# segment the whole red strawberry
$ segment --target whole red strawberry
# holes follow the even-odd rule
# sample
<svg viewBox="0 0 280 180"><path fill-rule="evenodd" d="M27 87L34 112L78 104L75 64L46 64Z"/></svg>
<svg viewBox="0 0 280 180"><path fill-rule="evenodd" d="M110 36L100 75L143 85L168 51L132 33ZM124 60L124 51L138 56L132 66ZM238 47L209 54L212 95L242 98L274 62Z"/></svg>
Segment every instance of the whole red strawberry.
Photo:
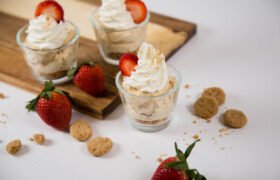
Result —
<svg viewBox="0 0 280 180"><path fill-rule="evenodd" d="M73 68L69 71L68 76L69 78L73 78L73 81L75 85L85 92L93 96L97 96L95 97L101 96L103 95L105 87L105 78L103 69L98 65L96 64L90 63L86 63L77 68Z"/></svg>
<svg viewBox="0 0 280 180"><path fill-rule="evenodd" d="M26 107L29 111L33 110L36 111L43 121L47 124L59 130L65 130L69 127L69 123L71 119L72 113L72 101L70 97L67 92L56 90L51 81L45 82L45 86L41 93L34 99L29 102Z"/></svg>
<svg viewBox="0 0 280 180"><path fill-rule="evenodd" d="M202 175L195 169L190 169L187 162L187 158L188 158L196 142L200 141L198 140L197 140L188 147L184 153L180 150L178 148L176 142L175 145L175 149L177 154L176 157L170 157L166 159L162 162L161 163L154 174L152 178L152 180L206 180L206 178Z"/></svg>

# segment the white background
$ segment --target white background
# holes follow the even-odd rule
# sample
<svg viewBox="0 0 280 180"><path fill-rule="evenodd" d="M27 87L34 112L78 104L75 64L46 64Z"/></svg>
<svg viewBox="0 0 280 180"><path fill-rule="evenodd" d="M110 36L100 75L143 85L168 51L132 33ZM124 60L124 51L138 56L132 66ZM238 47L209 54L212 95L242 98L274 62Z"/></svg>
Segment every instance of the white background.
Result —
<svg viewBox="0 0 280 180"><path fill-rule="evenodd" d="M0 101L0 113L6 113L8 118L0 117L1 122L6 120L6 124L0 123L0 180L22 179L26 180L45 179L56 179L135 180L145 180L150 178L158 165L157 158L162 154L174 155L173 143L177 141L182 150L193 140L192 136L197 133L202 140L195 148L193 153L189 160L190 166L196 168L210 180L262 179L271 180L280 179L280 143L279 139L280 133L280 94L280 70L280 0L267 0L213 1L162 0L158 1L146 1L149 8L154 11L182 19L197 22L198 30L194 38L173 56L168 63L174 65L182 74L183 82L173 120L169 127L157 133L147 133L139 132L129 125L121 105L104 121L100 121L74 111L72 120L82 118L90 122L94 131L94 136L108 136L115 142L112 151L101 158L92 157L86 150L86 143L77 142L70 135L55 130L44 124L35 113L28 113L24 108L26 101L33 99L34 95L1 82L0 89L8 98ZM190 110L193 103L205 87L218 86L223 88L227 95L227 100L211 123L207 123L203 120L198 120L196 124L191 123L197 118L191 114ZM219 137L219 129L224 127L217 117L227 108L236 108L245 112L249 119L247 126L242 129L236 130L225 136ZM12 139L20 139L24 145L22 150L17 156L11 156L6 153L5 146ZM33 133L44 133L47 139L46 145L40 146L28 141ZM189 89L182 88L184 84L191 84ZM135 158L135 154L141 158Z"/></svg>

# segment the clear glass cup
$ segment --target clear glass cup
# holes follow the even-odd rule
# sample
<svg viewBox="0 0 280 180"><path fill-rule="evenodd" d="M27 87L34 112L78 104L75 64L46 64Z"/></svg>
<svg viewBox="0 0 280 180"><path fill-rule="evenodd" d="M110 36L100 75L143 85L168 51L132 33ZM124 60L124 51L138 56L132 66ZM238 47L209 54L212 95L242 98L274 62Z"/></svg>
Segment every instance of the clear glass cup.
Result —
<svg viewBox="0 0 280 180"><path fill-rule="evenodd" d="M132 28L123 30L110 29L105 27L101 24L97 18L98 14L98 9L97 9L90 15L89 19L93 27L97 40L99 50L102 56L105 61L106 62L110 64L117 65L119 64L119 59L123 53L136 53L141 45L144 41L146 36L147 25L149 21L150 17L149 11L146 18L143 22Z"/></svg>
<svg viewBox="0 0 280 180"><path fill-rule="evenodd" d="M75 33L72 38L68 43L59 48L53 49L34 49L28 46L24 42L27 35L26 31L28 27L28 24L24 26L17 32L16 39L23 52L25 59L33 74L39 82L43 83L48 80L52 80L56 84L64 83L70 80L67 76L67 72L73 67L77 65L77 58L78 42L80 34L78 27L70 21L65 21L65 23L68 23Z"/></svg>
<svg viewBox="0 0 280 180"><path fill-rule="evenodd" d="M121 72L118 73L115 80L126 114L127 114L131 124L137 129L147 132L154 132L163 129L168 126L172 118L172 114L176 105L178 93L179 93L179 88L181 84L181 76L179 72L172 66L168 65L168 70L169 76L175 77L175 84L173 88L163 94L156 96L143 96L145 95L138 96L134 94L129 93L126 89L124 89L122 85L123 77Z"/></svg>

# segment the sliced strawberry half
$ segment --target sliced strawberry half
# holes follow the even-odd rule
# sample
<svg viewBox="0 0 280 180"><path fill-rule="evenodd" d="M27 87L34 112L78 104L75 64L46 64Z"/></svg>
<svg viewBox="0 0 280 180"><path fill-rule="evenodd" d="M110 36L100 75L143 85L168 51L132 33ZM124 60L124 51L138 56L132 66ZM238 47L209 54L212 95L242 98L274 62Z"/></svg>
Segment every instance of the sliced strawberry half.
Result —
<svg viewBox="0 0 280 180"><path fill-rule="evenodd" d="M136 66L137 66L138 58L136 55L132 54L123 54L120 59L119 64L119 68L122 73L122 75L126 76L130 76L132 71L134 71Z"/></svg>
<svg viewBox="0 0 280 180"><path fill-rule="evenodd" d="M147 13L148 12L145 3L139 0L126 0L126 2L125 2L127 10L128 10L133 18L134 22L138 24L142 22L146 19Z"/></svg>
<svg viewBox="0 0 280 180"><path fill-rule="evenodd" d="M35 11L35 17L39 16L43 14L47 14L51 16L58 22L63 21L64 19L64 12L62 6L60 4L53 0L45 0L47 1L43 1L38 4Z"/></svg>

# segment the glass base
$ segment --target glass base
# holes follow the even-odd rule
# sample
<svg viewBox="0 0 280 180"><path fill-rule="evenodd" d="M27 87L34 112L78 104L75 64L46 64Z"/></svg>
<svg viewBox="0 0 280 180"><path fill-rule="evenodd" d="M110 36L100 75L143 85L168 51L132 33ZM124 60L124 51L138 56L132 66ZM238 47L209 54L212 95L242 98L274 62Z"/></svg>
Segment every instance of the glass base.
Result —
<svg viewBox="0 0 280 180"><path fill-rule="evenodd" d="M58 79L55 79L51 80L55 86L56 85L63 84L72 80L67 77L69 76L65 76ZM48 80L43 78L37 77L36 77L39 82L43 84L47 81L50 81Z"/></svg>
<svg viewBox="0 0 280 180"><path fill-rule="evenodd" d="M141 131L146 132L155 132L165 129L170 123L170 119L167 119L166 121L158 125L146 125L138 123L133 120L130 120L130 124L135 128Z"/></svg>
<svg viewBox="0 0 280 180"><path fill-rule="evenodd" d="M114 65L119 65L119 59L114 59L107 56L104 52L102 48L102 46L101 48L98 44L99 51L101 54L101 55L106 63Z"/></svg>

